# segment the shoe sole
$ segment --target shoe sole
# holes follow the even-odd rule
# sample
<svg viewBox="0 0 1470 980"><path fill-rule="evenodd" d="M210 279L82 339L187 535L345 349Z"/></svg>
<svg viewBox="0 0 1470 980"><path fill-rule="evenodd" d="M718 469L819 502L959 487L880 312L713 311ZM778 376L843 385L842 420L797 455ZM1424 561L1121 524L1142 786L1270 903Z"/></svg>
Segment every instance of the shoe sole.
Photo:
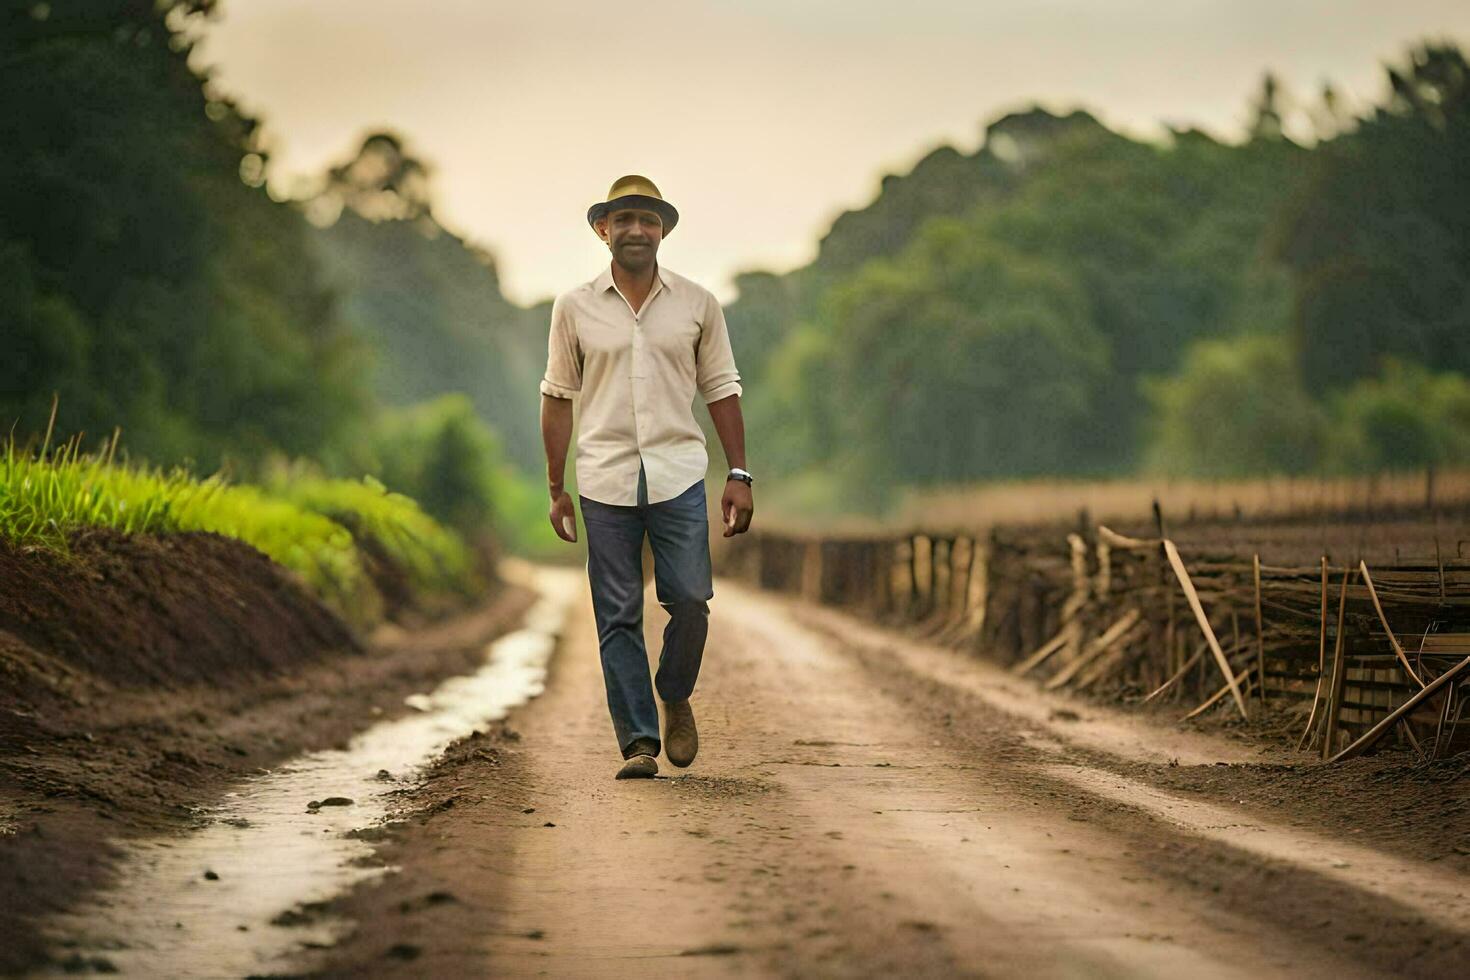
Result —
<svg viewBox="0 0 1470 980"><path fill-rule="evenodd" d="M658 772L657 761L650 756L636 756L626 761L614 778L619 780L628 779L653 778ZM641 760L647 759L646 763Z"/></svg>

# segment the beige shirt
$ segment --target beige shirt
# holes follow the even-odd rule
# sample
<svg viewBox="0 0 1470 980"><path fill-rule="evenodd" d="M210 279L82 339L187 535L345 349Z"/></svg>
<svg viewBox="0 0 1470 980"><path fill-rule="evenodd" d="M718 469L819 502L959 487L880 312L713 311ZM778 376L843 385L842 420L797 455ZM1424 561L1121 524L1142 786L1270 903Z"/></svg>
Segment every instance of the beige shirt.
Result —
<svg viewBox="0 0 1470 980"><path fill-rule="evenodd" d="M557 296L552 309L546 374L539 387L543 394L561 398L580 396L580 425L576 449L576 474L579 494L609 505L636 505L640 458L645 471L650 505L676 497L705 476L708 464L705 435L693 416L693 398L697 390L706 404L742 392L722 309L712 293L690 280L657 265L653 287L637 314L614 283L610 264L596 279Z"/></svg>

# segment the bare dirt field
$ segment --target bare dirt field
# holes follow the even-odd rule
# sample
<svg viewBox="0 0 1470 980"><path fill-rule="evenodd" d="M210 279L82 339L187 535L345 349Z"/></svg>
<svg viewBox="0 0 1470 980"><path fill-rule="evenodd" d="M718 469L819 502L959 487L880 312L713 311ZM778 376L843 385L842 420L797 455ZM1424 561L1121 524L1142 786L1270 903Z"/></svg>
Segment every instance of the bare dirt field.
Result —
<svg viewBox="0 0 1470 980"><path fill-rule="evenodd" d="M701 729L701 755L688 771L664 766L655 781L614 782L618 758L607 717L588 599L581 595L543 695L512 715L507 726L459 741L402 800L401 817L380 843L377 857L397 869L327 909L357 921L356 933L339 946L303 958L299 970L331 976L1180 976L1455 976L1470 972L1470 804L1463 756L1414 769L1400 757L1374 757L1331 768L1242 737L1232 739L1041 692L988 664L814 607L718 580L703 674L694 701ZM654 655L664 617L650 593L645 629Z"/></svg>

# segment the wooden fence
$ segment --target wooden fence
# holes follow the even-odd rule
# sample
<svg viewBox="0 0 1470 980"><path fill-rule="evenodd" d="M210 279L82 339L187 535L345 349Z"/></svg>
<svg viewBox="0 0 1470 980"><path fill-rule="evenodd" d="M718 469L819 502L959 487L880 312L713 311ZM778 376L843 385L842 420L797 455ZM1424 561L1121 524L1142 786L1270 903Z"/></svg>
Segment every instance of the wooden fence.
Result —
<svg viewBox="0 0 1470 980"><path fill-rule="evenodd" d="M1279 553L1303 550L1300 540L1277 545L1264 563L1248 525L1186 531L1178 543L1164 536L1161 517L1150 534L1118 532L1083 520L1075 526L993 528L985 532L820 538L754 532L732 542L719 571L763 587L845 609L926 639L999 661L1043 684L1134 702L1179 702L1181 718L1216 710L1252 719L1267 715L1299 745L1326 758L1355 754L1388 734L1425 756L1441 755L1467 740L1456 738L1470 675L1470 556L1463 556L1466 532L1447 529L1454 549L1420 557L1405 557L1389 535L1367 544L1363 528L1349 524L1327 543L1353 559L1296 564L1282 560ZM1364 554L1393 558L1370 565ZM1281 535L1259 528L1262 539Z"/></svg>

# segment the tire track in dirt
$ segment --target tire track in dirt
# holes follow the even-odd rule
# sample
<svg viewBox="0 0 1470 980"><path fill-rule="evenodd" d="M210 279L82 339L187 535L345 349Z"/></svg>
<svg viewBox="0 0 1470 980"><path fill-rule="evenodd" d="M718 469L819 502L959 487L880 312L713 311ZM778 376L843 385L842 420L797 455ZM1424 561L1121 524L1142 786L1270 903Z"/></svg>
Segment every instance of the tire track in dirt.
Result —
<svg viewBox="0 0 1470 980"><path fill-rule="evenodd" d="M1441 969L1455 960L1460 937L1423 925L1400 938L1334 952L1336 930L1303 933L1292 915L1279 922L1272 901L1327 899L1337 917L1357 915L1377 937L1403 918L1391 906L1375 921L1371 900L1279 863L1262 872L1259 860L1082 789L1048 770L1059 756L1028 743L1022 724L982 703L945 701L904 671L875 664L795 619L781 601L720 581L696 708L702 732L701 756L691 770L648 782L613 782L618 759L606 713L588 600L583 596L545 694L512 719L524 735L455 754L435 772L417 802L426 808L384 853L403 875L353 897L345 911L364 922L357 938L327 956L324 972L459 975L858 975L1231 976L1267 973L1342 977L1383 975L1421 946L1433 951L1419 966ZM650 596L647 637L655 651L663 618ZM1304 913L1321 918L1323 907L1308 900Z"/></svg>

